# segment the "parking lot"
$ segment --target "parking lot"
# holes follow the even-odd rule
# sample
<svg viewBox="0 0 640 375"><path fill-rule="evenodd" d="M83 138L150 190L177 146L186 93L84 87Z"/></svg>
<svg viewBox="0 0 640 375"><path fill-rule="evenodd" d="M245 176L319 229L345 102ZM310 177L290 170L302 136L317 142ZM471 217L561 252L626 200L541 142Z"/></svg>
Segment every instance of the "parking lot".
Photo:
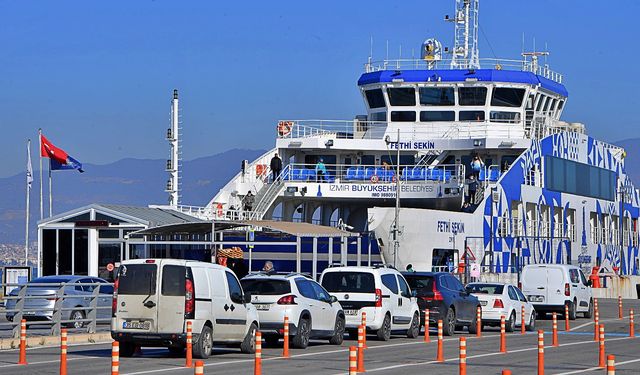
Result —
<svg viewBox="0 0 640 375"><path fill-rule="evenodd" d="M437 334L432 327L430 343L423 342L423 338L409 339L399 335L386 342L377 341L372 334L367 337L368 348L365 352L365 371L379 374L418 373L458 374L459 336L467 336L467 374L500 374L502 369L510 369L515 374L532 374L537 372L537 334L531 331L522 336L519 331L507 334L507 354L499 353L499 328L487 328L480 338L461 331L452 337L444 337L444 363L436 363ZM539 318L537 328L545 330L545 374L562 374L601 373L605 370L598 367L598 344L593 341L593 320L580 318L571 322L571 330L564 333L564 320L559 321L559 347L551 347L551 318ZM346 340L341 346L332 346L323 341L312 342L311 346L305 350L291 349L291 356L288 360L281 357L283 346L263 348L262 374L346 374L348 367L348 347L357 343L351 340ZM629 339L628 309L640 310L640 300L624 300L625 318L618 319L617 300L600 300L600 320L606 327L606 353L616 355L616 369L618 374L640 374L640 338ZM194 369L184 368L184 358L172 357L166 349L152 348L143 348L143 353L132 358L120 358L120 374L193 374ZM27 366L16 365L18 358L18 350L0 351L0 373L23 374L58 374L60 349L56 347L27 349ZM69 346L68 368L69 374L106 373L110 372L111 348L109 342L89 345ZM213 354L205 363L205 373L229 373L248 374L253 373L254 359L252 355L241 354L238 349L216 347ZM636 336L640 336L640 330L636 329Z"/></svg>

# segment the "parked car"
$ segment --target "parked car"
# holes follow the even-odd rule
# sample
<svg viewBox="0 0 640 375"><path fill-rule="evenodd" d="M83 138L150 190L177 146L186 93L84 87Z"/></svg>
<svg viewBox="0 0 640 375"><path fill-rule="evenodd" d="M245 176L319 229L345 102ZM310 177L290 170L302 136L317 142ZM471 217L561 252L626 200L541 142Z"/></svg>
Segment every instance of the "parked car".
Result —
<svg viewBox="0 0 640 375"><path fill-rule="evenodd" d="M448 336L452 335L458 330L466 326L470 333L476 333L477 316L476 311L481 302L466 290L461 282L451 274L443 272L405 272L404 275L411 288L417 292L417 298L421 316L421 324L436 325L438 320L443 320L443 333ZM429 308L429 322L425 322L424 311Z"/></svg>
<svg viewBox="0 0 640 375"><path fill-rule="evenodd" d="M367 331L375 332L378 338L384 341L389 340L393 331L400 331L411 339L419 336L420 328L418 305L415 298L402 274L392 267L384 266L375 267L333 267L325 269L321 275L321 284L324 288L337 297L344 311L346 319L346 328L352 338L356 336L358 327L361 323L362 312L366 312L366 325Z"/></svg>
<svg viewBox="0 0 640 375"><path fill-rule="evenodd" d="M502 283L484 283L479 282L468 284L466 288L470 293L479 299L482 309L482 315L481 320L483 326L500 326L501 316L505 316L506 325L505 327L507 332L513 332L516 326L520 326L524 323L526 331L531 331L535 330L536 314L534 307L526 298L519 288L513 285ZM525 309L525 319L523 323L522 319L522 309L523 305Z"/></svg>
<svg viewBox="0 0 640 375"><path fill-rule="evenodd" d="M105 283L98 289L96 319L108 319L110 315L109 307L111 303L113 288L106 280L97 277L66 275L56 275L36 278L26 284L26 296L43 298L25 298L23 309L23 319L30 321L52 321L54 308L58 292L62 283L70 284L64 287L64 297L60 307L62 320L72 320L66 326L73 328L81 328L87 324L85 320L89 313L92 299L94 295L94 289L99 285L84 285L95 283ZM5 309L10 310L16 309L17 300L12 298L6 300ZM14 288L8 296L17 297L21 288ZM6 312L7 320L12 321L17 312Z"/></svg>
<svg viewBox="0 0 640 375"><path fill-rule="evenodd" d="M255 349L255 333L258 328L258 315L233 272L226 267L204 262L173 259L139 259L121 262L114 285L113 306L113 315L111 323L111 337L120 342L120 355L127 358L134 353L136 346L166 346L174 355L183 353L186 343L187 322L192 322L193 338L193 356L199 358L207 358L211 354L213 343L238 344L243 353L253 353Z"/></svg>
<svg viewBox="0 0 640 375"><path fill-rule="evenodd" d="M246 293L251 294L251 302L257 308L261 330L267 344L274 345L278 342L283 333L283 324L285 315L289 318L289 333L292 337L292 346L299 348L307 348L310 338L319 338L328 339L331 344L338 345L342 344L345 330L345 317L340 304L335 296L331 296L321 285L308 277L297 273L285 274L272 274L261 273L248 275L241 280L241 284Z"/></svg>
<svg viewBox="0 0 640 375"><path fill-rule="evenodd" d="M565 306L568 306L570 320L576 319L577 313L583 313L585 318L592 318L594 309L591 285L591 280L588 281L579 267L562 264L533 264L524 267L521 275L522 285L522 290L538 313L557 312L564 315Z"/></svg>

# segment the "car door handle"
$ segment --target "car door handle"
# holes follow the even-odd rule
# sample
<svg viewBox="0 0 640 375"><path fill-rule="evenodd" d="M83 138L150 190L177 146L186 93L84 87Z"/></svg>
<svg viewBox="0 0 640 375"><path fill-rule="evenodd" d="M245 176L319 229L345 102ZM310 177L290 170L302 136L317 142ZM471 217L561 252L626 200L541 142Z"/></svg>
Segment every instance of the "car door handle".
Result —
<svg viewBox="0 0 640 375"><path fill-rule="evenodd" d="M152 308L156 306L156 304L152 301L148 301L144 303L144 306L148 308Z"/></svg>

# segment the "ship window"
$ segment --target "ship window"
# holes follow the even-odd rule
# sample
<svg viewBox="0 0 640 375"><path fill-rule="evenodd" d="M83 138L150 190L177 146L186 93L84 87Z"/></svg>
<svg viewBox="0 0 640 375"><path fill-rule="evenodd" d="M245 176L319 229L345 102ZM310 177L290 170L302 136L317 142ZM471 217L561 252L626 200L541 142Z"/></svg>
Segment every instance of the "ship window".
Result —
<svg viewBox="0 0 640 375"><path fill-rule="evenodd" d="M493 122L516 123L520 121L520 113L516 112L491 111L490 114L490 120Z"/></svg>
<svg viewBox="0 0 640 375"><path fill-rule="evenodd" d="M547 96L543 95L541 95L539 99L536 107L536 111L539 112L541 110L542 106L547 98Z"/></svg>
<svg viewBox="0 0 640 375"><path fill-rule="evenodd" d="M564 101L565 100L561 100L558 105L558 109L557 107L558 112L559 112L563 109Z"/></svg>
<svg viewBox="0 0 640 375"><path fill-rule="evenodd" d="M485 105L486 101L487 91L487 87L460 87L458 95L459 95L459 104L462 106L479 106Z"/></svg>
<svg viewBox="0 0 640 375"><path fill-rule="evenodd" d="M416 106L415 89L411 87L401 87L399 88L388 88L387 91L389 98L390 105L395 106Z"/></svg>
<svg viewBox="0 0 640 375"><path fill-rule="evenodd" d="M376 112L370 114L370 121L382 122L386 122L387 114L387 112Z"/></svg>
<svg viewBox="0 0 640 375"><path fill-rule="evenodd" d="M459 121L484 121L485 119L485 112L483 111L460 111L459 114Z"/></svg>
<svg viewBox="0 0 640 375"><path fill-rule="evenodd" d="M391 121L396 122L415 122L416 120L416 112L414 111L392 111L391 114Z"/></svg>
<svg viewBox="0 0 640 375"><path fill-rule="evenodd" d="M567 193L608 200L614 200L616 180L616 173L605 169L564 159L549 156L545 158L545 185L547 189ZM577 181L584 181L585 179L590 182L577 184Z"/></svg>
<svg viewBox="0 0 640 375"><path fill-rule="evenodd" d="M383 94L382 89L378 88L378 89L365 90L365 95L367 99L368 104L370 108L378 108L385 107L385 103Z"/></svg>
<svg viewBox="0 0 640 375"><path fill-rule="evenodd" d="M455 121L455 111L421 111L420 114L420 121L423 122L449 121Z"/></svg>
<svg viewBox="0 0 640 375"><path fill-rule="evenodd" d="M491 105L493 106L516 107L520 107L524 98L525 90L520 88L514 88L498 87L494 88L491 101Z"/></svg>
<svg viewBox="0 0 640 375"><path fill-rule="evenodd" d="M548 97L547 98L547 99L545 103L543 108L543 112L545 113L547 112L552 101L552 98Z"/></svg>
<svg viewBox="0 0 640 375"><path fill-rule="evenodd" d="M419 87L420 105L437 106L455 105L454 96L454 87Z"/></svg>

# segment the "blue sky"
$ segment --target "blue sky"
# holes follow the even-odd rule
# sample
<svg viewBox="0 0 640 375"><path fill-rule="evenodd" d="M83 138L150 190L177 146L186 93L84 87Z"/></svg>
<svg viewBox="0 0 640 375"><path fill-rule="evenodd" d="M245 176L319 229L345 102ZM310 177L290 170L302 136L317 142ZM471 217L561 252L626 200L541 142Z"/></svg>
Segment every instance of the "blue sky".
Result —
<svg viewBox="0 0 640 375"><path fill-rule="evenodd" d="M2 177L23 171L25 162L24 145L28 137L37 142L37 129L41 126L49 139L81 162L103 164L126 157L163 158L169 154L164 135L169 123L169 104L173 87L180 90L184 131L184 158L190 159L234 148L272 148L277 119L349 119L365 110L355 84L370 50L370 37L374 38L374 58L384 58L388 39L390 58L398 57L400 45L405 58L427 37L435 36L446 45L452 45L452 25L442 21L444 14L453 14L453 0L391 1L224 1L0 1L0 123L3 160L0 171ZM636 111L640 104L637 93L639 80L634 68L640 58L636 44L637 26L624 18L640 11L639 1L544 1L482 0L480 6L480 57L519 57L524 31L527 49L532 49L534 36L538 51L548 44L551 68L564 73L569 98L563 119L585 123L590 134L610 142L640 136Z"/></svg>

